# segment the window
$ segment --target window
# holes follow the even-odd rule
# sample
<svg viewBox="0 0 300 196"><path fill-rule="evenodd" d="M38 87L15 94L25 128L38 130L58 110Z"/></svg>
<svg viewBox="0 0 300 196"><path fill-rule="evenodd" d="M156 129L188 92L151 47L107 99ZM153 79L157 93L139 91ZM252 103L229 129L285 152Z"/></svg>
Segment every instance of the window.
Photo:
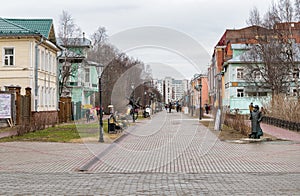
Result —
<svg viewBox="0 0 300 196"><path fill-rule="evenodd" d="M237 97L244 97L244 89L237 89Z"/></svg>
<svg viewBox="0 0 300 196"><path fill-rule="evenodd" d="M45 71L48 71L48 73L50 69L49 68L49 54L46 50L45 57Z"/></svg>
<svg viewBox="0 0 300 196"><path fill-rule="evenodd" d="M249 97L253 97L257 96L257 92L248 92L247 95Z"/></svg>
<svg viewBox="0 0 300 196"><path fill-rule="evenodd" d="M261 79L261 74L259 70L254 70L253 73L253 78L255 79L259 79L257 80Z"/></svg>
<svg viewBox="0 0 300 196"><path fill-rule="evenodd" d="M241 68L237 68L237 79L243 79L243 71L245 71Z"/></svg>
<svg viewBox="0 0 300 196"><path fill-rule="evenodd" d="M85 82L90 82L90 72L89 68L86 68L85 71Z"/></svg>
<svg viewBox="0 0 300 196"><path fill-rule="evenodd" d="M294 68L293 71L292 75L293 73L293 77L294 79L299 78L299 69L298 68Z"/></svg>
<svg viewBox="0 0 300 196"><path fill-rule="evenodd" d="M12 48L4 48L4 65L7 66L13 66L14 64L14 49Z"/></svg>
<svg viewBox="0 0 300 196"><path fill-rule="evenodd" d="M297 96L297 89L293 89L293 96Z"/></svg>
<svg viewBox="0 0 300 196"><path fill-rule="evenodd" d="M53 54L49 53L49 71L51 75L53 72L53 66L52 59L52 55Z"/></svg>
<svg viewBox="0 0 300 196"><path fill-rule="evenodd" d="M41 107L42 103L42 89L39 85L38 88L38 93L39 91L38 96L38 107Z"/></svg>

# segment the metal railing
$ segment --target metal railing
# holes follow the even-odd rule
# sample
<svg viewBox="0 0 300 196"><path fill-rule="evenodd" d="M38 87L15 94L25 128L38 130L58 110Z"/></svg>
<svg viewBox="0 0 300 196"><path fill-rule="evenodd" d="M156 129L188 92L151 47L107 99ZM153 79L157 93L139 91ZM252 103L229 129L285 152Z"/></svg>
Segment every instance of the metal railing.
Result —
<svg viewBox="0 0 300 196"><path fill-rule="evenodd" d="M299 132L300 130L300 123L298 122L293 122L289 121L276 118L267 116L264 116L262 122L278 127L291 130L294 131L295 131Z"/></svg>

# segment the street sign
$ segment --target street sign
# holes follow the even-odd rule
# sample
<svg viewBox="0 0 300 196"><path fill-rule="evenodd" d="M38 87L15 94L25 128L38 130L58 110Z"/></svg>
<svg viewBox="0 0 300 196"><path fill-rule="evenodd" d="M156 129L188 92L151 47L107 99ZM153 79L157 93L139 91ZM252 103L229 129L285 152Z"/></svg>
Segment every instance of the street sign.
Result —
<svg viewBox="0 0 300 196"><path fill-rule="evenodd" d="M0 119L10 119L11 117L11 94L0 94Z"/></svg>

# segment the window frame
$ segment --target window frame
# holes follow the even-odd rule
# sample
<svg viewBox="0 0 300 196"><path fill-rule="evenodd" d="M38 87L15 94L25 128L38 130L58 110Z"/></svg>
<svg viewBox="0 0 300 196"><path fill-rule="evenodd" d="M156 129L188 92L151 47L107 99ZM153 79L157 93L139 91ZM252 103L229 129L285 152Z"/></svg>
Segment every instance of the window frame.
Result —
<svg viewBox="0 0 300 196"><path fill-rule="evenodd" d="M236 95L238 98L245 97L245 92L243 88L237 88L236 91ZM241 91L243 92L238 92Z"/></svg>
<svg viewBox="0 0 300 196"><path fill-rule="evenodd" d="M15 47L11 47L7 46L8 47L3 47L3 66L12 67L10 66L15 66ZM11 55L6 54L6 50L12 50L13 52L13 54ZM6 58L8 55L8 63L6 66ZM10 57L14 58L12 60L12 64L9 63L11 63L10 58Z"/></svg>
<svg viewBox="0 0 300 196"><path fill-rule="evenodd" d="M243 80L244 78L244 68L239 67L237 68L236 69L236 79L239 80Z"/></svg>
<svg viewBox="0 0 300 196"><path fill-rule="evenodd" d="M253 73L253 78L256 80L261 80L262 79L262 75L260 71L258 70L254 70Z"/></svg>
<svg viewBox="0 0 300 196"><path fill-rule="evenodd" d="M90 69L91 68L88 67L84 68L84 73L85 73L84 77L84 81L87 83L90 83L91 81L91 76Z"/></svg>

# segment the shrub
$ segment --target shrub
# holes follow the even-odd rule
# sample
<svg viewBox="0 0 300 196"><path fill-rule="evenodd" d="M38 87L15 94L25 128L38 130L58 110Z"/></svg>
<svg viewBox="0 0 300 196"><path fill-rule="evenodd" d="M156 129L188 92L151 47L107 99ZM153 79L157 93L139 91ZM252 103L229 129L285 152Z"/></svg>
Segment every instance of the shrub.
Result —
<svg viewBox="0 0 300 196"><path fill-rule="evenodd" d="M283 95L275 95L270 103L264 105L265 111L265 115L268 116L288 121L293 122L300 122L300 100L299 100L295 97L291 97Z"/></svg>
<svg viewBox="0 0 300 196"><path fill-rule="evenodd" d="M226 114L224 122L224 124L236 130L241 132L244 135L248 135L251 131L249 125L246 120L248 117L249 116L238 114Z"/></svg>

